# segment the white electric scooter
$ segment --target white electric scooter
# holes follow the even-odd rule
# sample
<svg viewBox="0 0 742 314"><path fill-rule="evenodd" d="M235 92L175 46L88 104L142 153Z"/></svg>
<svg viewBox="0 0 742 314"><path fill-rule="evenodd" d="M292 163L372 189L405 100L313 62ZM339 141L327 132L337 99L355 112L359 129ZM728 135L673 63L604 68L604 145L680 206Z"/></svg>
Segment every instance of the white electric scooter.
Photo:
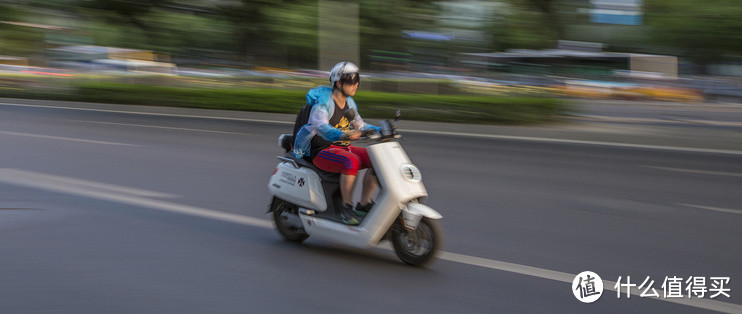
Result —
<svg viewBox="0 0 742 314"><path fill-rule="evenodd" d="M437 221L443 217L436 210L422 204L427 199L427 193L421 179L421 173L410 161L402 146L394 139L401 137L394 131L399 117L398 111L394 121L385 120L381 122L381 134L366 134L371 143L366 147L380 185L380 192L372 209L358 226L345 225L337 216L335 211L341 204L339 184L339 175L322 171L306 160L294 157L289 148L294 136L283 134L279 139L279 145L287 151L287 155L277 157L280 161L269 182L269 189L273 197L268 213L272 213L277 230L288 241L301 243L310 236L318 237L356 247L367 248L375 246L385 239L391 240L395 253L405 263L416 266L425 264L433 258L442 241L442 233Z"/></svg>

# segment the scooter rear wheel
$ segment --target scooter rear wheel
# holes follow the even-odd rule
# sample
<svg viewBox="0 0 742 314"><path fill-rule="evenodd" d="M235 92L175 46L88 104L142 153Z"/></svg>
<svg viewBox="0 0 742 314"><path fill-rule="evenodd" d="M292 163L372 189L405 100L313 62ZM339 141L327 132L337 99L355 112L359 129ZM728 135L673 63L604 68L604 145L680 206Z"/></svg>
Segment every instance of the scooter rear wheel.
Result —
<svg viewBox="0 0 742 314"><path fill-rule="evenodd" d="M295 215L298 215L298 206L287 202L275 197L274 197L271 203L270 211L272 212L276 228L281 235L286 241L300 243L307 239L309 235L305 233L303 228L297 228L288 222L282 215L285 212Z"/></svg>
<svg viewBox="0 0 742 314"><path fill-rule="evenodd" d="M441 229L437 221L427 218L423 218L415 230L406 230L402 224L398 220L392 227L391 240L396 254L402 261L410 265L417 266L422 266L428 263L433 259L443 240Z"/></svg>

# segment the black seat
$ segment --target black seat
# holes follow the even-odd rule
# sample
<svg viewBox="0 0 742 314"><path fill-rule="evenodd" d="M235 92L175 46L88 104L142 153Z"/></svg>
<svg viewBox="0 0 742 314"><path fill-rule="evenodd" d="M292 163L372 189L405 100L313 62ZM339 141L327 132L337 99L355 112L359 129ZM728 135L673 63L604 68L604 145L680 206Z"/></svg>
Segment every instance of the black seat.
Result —
<svg viewBox="0 0 742 314"><path fill-rule="evenodd" d="M290 152L285 155L285 157L290 158L294 160L302 167L306 167L311 169L315 171L320 177L323 182L334 183L339 183L340 173L333 173L324 171L318 168L310 161L306 158L295 158L292 152Z"/></svg>

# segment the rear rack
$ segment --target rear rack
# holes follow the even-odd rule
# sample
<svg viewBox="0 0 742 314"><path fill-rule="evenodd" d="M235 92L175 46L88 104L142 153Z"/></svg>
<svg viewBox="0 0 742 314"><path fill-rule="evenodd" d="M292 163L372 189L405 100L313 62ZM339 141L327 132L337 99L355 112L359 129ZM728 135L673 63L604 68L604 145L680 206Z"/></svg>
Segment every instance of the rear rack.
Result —
<svg viewBox="0 0 742 314"><path fill-rule="evenodd" d="M289 158L282 156L275 156L281 161L286 162L292 164L296 169L300 168L300 167L294 159Z"/></svg>

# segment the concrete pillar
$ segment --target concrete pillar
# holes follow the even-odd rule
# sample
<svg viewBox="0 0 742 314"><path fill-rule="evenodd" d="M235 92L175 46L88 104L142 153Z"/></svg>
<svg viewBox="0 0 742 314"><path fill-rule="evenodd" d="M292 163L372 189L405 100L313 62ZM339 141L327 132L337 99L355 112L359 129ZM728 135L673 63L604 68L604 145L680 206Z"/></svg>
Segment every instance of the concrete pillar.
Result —
<svg viewBox="0 0 742 314"><path fill-rule="evenodd" d="M328 71L337 63L341 61L350 61L360 65L359 15L359 5L355 3L324 0L319 0L319 70Z"/></svg>

